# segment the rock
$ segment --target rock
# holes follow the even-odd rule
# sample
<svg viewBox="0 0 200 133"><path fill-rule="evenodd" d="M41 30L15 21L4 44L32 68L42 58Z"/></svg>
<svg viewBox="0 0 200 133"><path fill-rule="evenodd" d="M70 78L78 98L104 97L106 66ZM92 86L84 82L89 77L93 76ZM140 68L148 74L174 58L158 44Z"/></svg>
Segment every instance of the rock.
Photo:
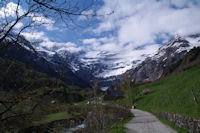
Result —
<svg viewBox="0 0 200 133"><path fill-rule="evenodd" d="M141 93L142 96L146 95L151 93L151 90L147 89L144 89Z"/></svg>
<svg viewBox="0 0 200 133"><path fill-rule="evenodd" d="M173 122L179 127L187 130L191 133L199 133L200 131L200 120L195 119L193 118L182 116L178 114L176 114L165 112L158 112L157 114L162 117L168 120Z"/></svg>
<svg viewBox="0 0 200 133"><path fill-rule="evenodd" d="M134 78L136 83L152 82L160 78L161 78L162 75L165 69L178 61L184 57L187 52L187 50L191 49L190 44L188 41L181 37L175 37L169 42L161 46L157 52L154 56L150 56L148 57L141 63L137 67L130 70L128 71L134 76L131 78Z"/></svg>
<svg viewBox="0 0 200 133"><path fill-rule="evenodd" d="M133 103L132 109L136 109L136 106L138 105L134 104Z"/></svg>
<svg viewBox="0 0 200 133"><path fill-rule="evenodd" d="M56 103L54 99L53 101L52 99L51 104L55 104Z"/></svg>

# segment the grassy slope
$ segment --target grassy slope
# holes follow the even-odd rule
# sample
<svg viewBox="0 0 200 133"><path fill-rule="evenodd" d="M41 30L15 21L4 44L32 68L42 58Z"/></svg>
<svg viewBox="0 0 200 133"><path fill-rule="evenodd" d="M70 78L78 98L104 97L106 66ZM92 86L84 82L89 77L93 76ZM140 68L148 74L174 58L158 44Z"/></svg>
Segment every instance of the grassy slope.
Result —
<svg viewBox="0 0 200 133"><path fill-rule="evenodd" d="M146 88L151 89L149 90L153 91L152 93L143 97L139 96L137 97L142 99L137 102L138 108L140 108L146 110L152 110L158 112L158 111L162 111L180 114L186 116L193 117L199 119L200 119L200 104L195 104L195 103L192 96L191 90L193 90L198 100L200 101L200 66L197 66L181 73L175 76L169 77L153 83L143 85L138 87L137 89L142 90Z"/></svg>

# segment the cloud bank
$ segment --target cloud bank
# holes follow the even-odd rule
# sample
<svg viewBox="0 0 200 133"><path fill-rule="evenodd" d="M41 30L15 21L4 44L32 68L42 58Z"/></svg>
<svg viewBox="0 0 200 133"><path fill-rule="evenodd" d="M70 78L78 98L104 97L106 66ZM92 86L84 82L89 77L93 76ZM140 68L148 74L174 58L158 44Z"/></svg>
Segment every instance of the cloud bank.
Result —
<svg viewBox="0 0 200 133"><path fill-rule="evenodd" d="M126 0L120 1L122 0L117 0L113 1L105 0L104 2L104 6L99 10L99 14L104 13L102 12L110 11L114 10L114 14L107 16L99 21L101 21L98 27L92 31L96 33L100 33L113 30L117 31L117 38L120 44L123 45L127 43L131 43L135 47L145 44L150 44L155 43L159 39L164 40L169 39L169 35L173 35L177 34L182 35L187 35L197 33L200 31L200 14L199 16L200 8L200 1L196 0L154 0Z"/></svg>

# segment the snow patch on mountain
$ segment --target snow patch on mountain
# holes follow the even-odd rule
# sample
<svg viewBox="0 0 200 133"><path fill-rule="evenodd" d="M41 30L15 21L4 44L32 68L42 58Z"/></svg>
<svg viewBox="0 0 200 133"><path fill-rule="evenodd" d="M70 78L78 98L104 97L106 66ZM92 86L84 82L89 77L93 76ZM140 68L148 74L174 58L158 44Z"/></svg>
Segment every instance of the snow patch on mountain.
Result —
<svg viewBox="0 0 200 133"><path fill-rule="evenodd" d="M88 81L92 81L94 77L98 78L98 79L103 82L105 81L112 82L119 79L117 78L129 70L137 68L147 57L156 61L161 60L164 62L168 60L168 56L173 56L177 53L188 51L195 46L200 46L200 35L181 37L177 35L177 36L167 43L162 45L154 44L156 45L151 45L147 47L137 48L131 50L127 48L127 51L89 51L81 49L74 51L72 47L62 47L51 49L46 48L39 45L36 48L39 52L43 54L48 60L53 61L59 60L69 67L78 77L81 77Z"/></svg>
<svg viewBox="0 0 200 133"><path fill-rule="evenodd" d="M103 72L96 76L99 77L108 78L108 77L120 75L124 73L128 70L132 68L132 64L130 63L129 65L128 63L126 64L121 63L121 64L111 67L113 68L108 68L108 69L103 71Z"/></svg>
<svg viewBox="0 0 200 133"><path fill-rule="evenodd" d="M70 65L71 70L74 72L78 71L79 69L80 71L80 67L74 62L71 62Z"/></svg>
<svg viewBox="0 0 200 133"><path fill-rule="evenodd" d="M155 55L149 56L154 60L158 59L162 57L165 59L163 59L163 61L167 59L167 57L164 57L167 53L166 54L167 50L172 49L174 50L175 48L175 53L180 53L184 51L188 51L187 52L191 49L196 46L200 46L200 35L192 36L182 37L178 35L176 35L173 39L166 44L162 45L157 51Z"/></svg>
<svg viewBox="0 0 200 133"><path fill-rule="evenodd" d="M46 49L42 47L36 47L36 51L40 52L44 52L48 54L47 55L51 57L52 56L57 52L54 52Z"/></svg>
<svg viewBox="0 0 200 133"><path fill-rule="evenodd" d="M186 37L186 41L187 39L190 43L191 45L191 49L193 47L196 47L200 45L200 34L199 37Z"/></svg>
<svg viewBox="0 0 200 133"><path fill-rule="evenodd" d="M200 35L198 34L194 35L188 36L187 37L183 37L177 36L172 39L168 43L164 44L159 48L155 54L150 56L147 58L140 64L135 68L134 68L129 71L133 76L132 78L134 78L137 83L140 83L154 81L160 78L162 75L165 68L177 62L178 61L183 58L186 53L195 46L200 46L200 42L199 39Z"/></svg>

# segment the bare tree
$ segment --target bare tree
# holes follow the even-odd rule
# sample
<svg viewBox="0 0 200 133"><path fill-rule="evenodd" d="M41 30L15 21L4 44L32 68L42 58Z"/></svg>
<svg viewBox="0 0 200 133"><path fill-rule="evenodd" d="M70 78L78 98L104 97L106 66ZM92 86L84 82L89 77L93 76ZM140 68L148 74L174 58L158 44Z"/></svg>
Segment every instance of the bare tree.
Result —
<svg viewBox="0 0 200 133"><path fill-rule="evenodd" d="M92 102L93 107L91 111L90 113L89 111L86 121L86 127L85 132L89 132L90 133L94 132L97 133L105 133L106 128L108 120L108 116L107 116L105 108L102 102L102 99L97 95L97 91L101 88L100 87L98 84L98 80L96 79L94 79L93 88L93 98L91 104Z"/></svg>
<svg viewBox="0 0 200 133"><path fill-rule="evenodd" d="M30 0L22 0L24 1L19 0L15 3L14 3L10 0L1 0L0 3L0 49L2 49L6 47L11 44L19 44L19 41L21 33L25 30L29 28L38 26L45 25L52 22L52 20L63 22L66 26L70 26L71 24L76 25L75 21L78 16L82 16L87 18L95 16L97 16L96 13L88 13L87 11L91 9L93 6L95 2L95 0L87 0L87 2L84 0ZM18 29L14 28L18 26ZM18 25L21 24L21 26ZM21 7L23 6L24 8Z"/></svg>
<svg viewBox="0 0 200 133"><path fill-rule="evenodd" d="M121 88L124 90L128 90L129 92L127 96L131 105L133 105L135 102L135 97L137 93L137 91L135 87L135 81L132 75L127 73L127 75L126 73L121 83Z"/></svg>

